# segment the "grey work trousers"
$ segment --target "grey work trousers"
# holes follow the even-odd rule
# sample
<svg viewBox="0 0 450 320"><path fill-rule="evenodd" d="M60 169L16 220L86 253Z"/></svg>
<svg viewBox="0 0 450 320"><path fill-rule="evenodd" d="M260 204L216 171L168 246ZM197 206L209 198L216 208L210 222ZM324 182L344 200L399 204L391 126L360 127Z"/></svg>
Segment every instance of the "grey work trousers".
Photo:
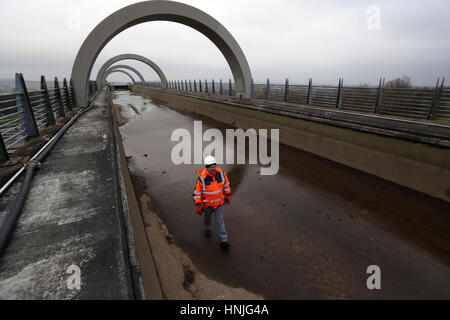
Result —
<svg viewBox="0 0 450 320"><path fill-rule="evenodd" d="M215 214L216 224L217 229L219 237L221 242L227 242L228 240L228 235L226 231L223 215L224 206L222 205L216 208L216 209L208 207L203 207L204 219L205 230L211 230L211 218L212 214Z"/></svg>

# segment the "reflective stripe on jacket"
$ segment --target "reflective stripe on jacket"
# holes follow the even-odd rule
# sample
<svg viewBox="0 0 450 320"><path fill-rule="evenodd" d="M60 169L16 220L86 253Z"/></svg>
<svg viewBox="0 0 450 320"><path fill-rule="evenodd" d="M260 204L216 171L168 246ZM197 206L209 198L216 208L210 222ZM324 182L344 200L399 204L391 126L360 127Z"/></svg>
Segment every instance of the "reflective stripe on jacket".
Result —
<svg viewBox="0 0 450 320"><path fill-rule="evenodd" d="M194 192L193 196L196 204L201 204L206 207L211 207L215 208L219 206L224 204L225 196L231 195L231 189L229 180L226 174L220 168L216 168L216 175L210 175L206 168L199 171Z"/></svg>

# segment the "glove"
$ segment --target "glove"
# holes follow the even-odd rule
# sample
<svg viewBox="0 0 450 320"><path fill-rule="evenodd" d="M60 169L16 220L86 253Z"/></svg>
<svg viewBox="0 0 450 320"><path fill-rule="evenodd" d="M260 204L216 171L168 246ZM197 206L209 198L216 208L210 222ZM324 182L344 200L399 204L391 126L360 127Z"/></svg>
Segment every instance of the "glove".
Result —
<svg viewBox="0 0 450 320"><path fill-rule="evenodd" d="M201 205L197 205L196 208L196 213L201 216L202 214L202 206Z"/></svg>
<svg viewBox="0 0 450 320"><path fill-rule="evenodd" d="M231 204L231 195L227 195L225 198L226 203L229 205Z"/></svg>

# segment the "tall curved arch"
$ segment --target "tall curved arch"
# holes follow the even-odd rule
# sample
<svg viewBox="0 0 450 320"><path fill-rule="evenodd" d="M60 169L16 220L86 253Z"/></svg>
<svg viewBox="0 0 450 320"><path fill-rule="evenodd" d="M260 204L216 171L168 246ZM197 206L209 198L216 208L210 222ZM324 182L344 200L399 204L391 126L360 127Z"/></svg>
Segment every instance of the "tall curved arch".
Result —
<svg viewBox="0 0 450 320"><path fill-rule="evenodd" d="M89 77L96 59L105 45L119 33L138 24L151 21L170 21L180 23L193 28L202 33L214 43L222 53L230 66L233 75L237 93L249 98L251 97L251 72L246 58L238 43L227 29L215 19L197 8L181 3L164 0L155 0L132 4L117 11L106 18L92 31L81 46L74 63L71 76L73 82L76 99L82 108L87 106L87 92Z"/></svg>
<svg viewBox="0 0 450 320"><path fill-rule="evenodd" d="M110 75L114 73L122 73L126 75L131 79L134 84L135 82L135 81L131 74L123 70L121 70L115 69L117 70L112 70L106 73L108 74L105 75L105 79Z"/></svg>
<svg viewBox="0 0 450 320"><path fill-rule="evenodd" d="M124 65L116 65L112 67L111 67L107 70L106 71L102 78L101 85L100 89L101 87L102 89L105 85L106 79L106 74L110 71L116 70L119 69L126 69L135 73L140 79L143 84L145 83L145 80L143 76L139 71L134 68L130 66Z"/></svg>
<svg viewBox="0 0 450 320"><path fill-rule="evenodd" d="M163 88L167 88L167 80L164 73L158 65L149 59L143 56L134 54L121 54L110 59L102 66L97 75L96 82L97 80L97 86L99 89L103 87L102 84L102 79L107 69L108 69L115 63L125 60L136 60L144 63L151 67L158 75L161 81Z"/></svg>

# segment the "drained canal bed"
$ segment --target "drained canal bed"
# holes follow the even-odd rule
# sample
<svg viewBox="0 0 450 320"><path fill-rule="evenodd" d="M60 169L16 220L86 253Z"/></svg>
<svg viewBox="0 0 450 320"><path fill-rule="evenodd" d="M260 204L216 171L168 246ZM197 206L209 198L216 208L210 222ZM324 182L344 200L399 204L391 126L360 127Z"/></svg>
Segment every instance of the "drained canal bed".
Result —
<svg viewBox="0 0 450 320"><path fill-rule="evenodd" d="M114 104L120 106L121 124L120 130L131 173L142 179L135 179L138 191L150 195L152 208L166 225L175 245L183 250L201 272L209 278L233 287L242 288L269 299L363 299L450 298L450 205L444 202L298 150L280 145L279 173L273 176L261 176L261 165L221 165L231 180L232 204L225 207L225 222L232 246L228 251L221 250L215 229L211 238L206 238L203 233L202 218L196 215L192 196L196 176L202 165L174 165L171 158L172 148L179 143L170 141L175 129L188 129L194 137L194 121L202 121L203 130L217 128L225 135L226 126L199 115L182 114L156 101L126 92L115 92ZM368 290L368 267L376 265L381 269L381 290Z"/></svg>

